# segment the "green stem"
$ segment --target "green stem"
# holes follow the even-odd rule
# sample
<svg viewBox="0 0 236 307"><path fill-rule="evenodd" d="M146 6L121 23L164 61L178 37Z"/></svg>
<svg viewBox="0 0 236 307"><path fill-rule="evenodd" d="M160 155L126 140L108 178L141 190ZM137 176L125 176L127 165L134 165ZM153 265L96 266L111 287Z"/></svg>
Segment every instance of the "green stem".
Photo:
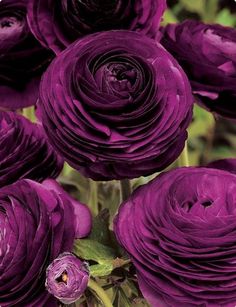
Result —
<svg viewBox="0 0 236 307"><path fill-rule="evenodd" d="M186 141L185 146L181 154L178 159L178 165L179 167L183 167L186 166L186 167L190 166L188 155L188 148L187 143Z"/></svg>
<svg viewBox="0 0 236 307"><path fill-rule="evenodd" d="M103 303L104 307L113 307L112 303L106 293L103 289L103 288L98 285L94 280L90 279L88 285L88 287L96 293L99 298Z"/></svg>
<svg viewBox="0 0 236 307"><path fill-rule="evenodd" d="M120 181L121 191L121 197L122 201L124 201L128 199L132 192L131 188L131 184L129 179L124 179Z"/></svg>
<svg viewBox="0 0 236 307"><path fill-rule="evenodd" d="M90 190L88 204L94 216L97 216L98 214L98 184L97 182L92 180L93 179L89 179Z"/></svg>

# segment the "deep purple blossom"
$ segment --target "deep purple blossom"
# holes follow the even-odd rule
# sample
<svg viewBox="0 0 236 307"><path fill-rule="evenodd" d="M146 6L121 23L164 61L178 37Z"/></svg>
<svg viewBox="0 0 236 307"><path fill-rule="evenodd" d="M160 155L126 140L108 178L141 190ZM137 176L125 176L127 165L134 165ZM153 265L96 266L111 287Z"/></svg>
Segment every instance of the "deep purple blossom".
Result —
<svg viewBox="0 0 236 307"><path fill-rule="evenodd" d="M135 32L127 31L109 31L88 36L74 43L56 58L44 75L41 85L39 106L43 125L52 144L71 166L77 169L87 176L97 180L105 180L138 177L142 175L147 175L164 168L175 160L183 149L187 134L186 129L191 120L193 101L189 83L186 76L175 60L156 42Z"/></svg>
<svg viewBox="0 0 236 307"><path fill-rule="evenodd" d="M163 30L163 36L161 42L168 51L177 59L189 78L194 92L198 98L200 104L209 110L222 116L233 119L236 118L236 54L236 29L218 25L211 25L192 20L188 20L180 24L175 24L167 25Z"/></svg>
<svg viewBox="0 0 236 307"><path fill-rule="evenodd" d="M42 47L31 33L26 20L27 2L26 0L4 0L0 2L0 107L13 110L35 104L38 97L38 89L41 75L53 57L53 53Z"/></svg>
<svg viewBox="0 0 236 307"><path fill-rule="evenodd" d="M75 302L79 299L86 289L88 284L89 278L89 273L87 264L81 260L71 253L63 253L56 258L49 266L47 270L46 277L46 287L49 292L50 293L57 298L64 304L71 304Z"/></svg>
<svg viewBox="0 0 236 307"><path fill-rule="evenodd" d="M63 166L63 160L57 154L49 143L45 134L41 126L36 124L34 124L24 117L12 112L0 112L0 187L7 185L21 179L26 178L41 181L47 178L54 178L58 176Z"/></svg>
<svg viewBox="0 0 236 307"><path fill-rule="evenodd" d="M0 303L2 307L17 306L22 306L27 307L38 306L57 307L56 300L45 290L46 269L51 262L61 253L72 250L73 242L75 237L76 217L74 213L73 203L67 193L58 193L57 182L49 181L45 181L41 184L27 179L28 180L21 180L13 184L0 189L0 277ZM85 224L89 221L80 218L80 222Z"/></svg>
<svg viewBox="0 0 236 307"><path fill-rule="evenodd" d="M130 255L137 270L139 285L143 294L152 306L165 307L175 307L180 305L185 307L210 306L214 307L223 306L232 307L236 305L236 239L236 176L231 173L217 169L203 168L180 168L175 170L162 174L149 183L137 189L131 197L120 207L114 228L117 238Z"/></svg>
<svg viewBox="0 0 236 307"><path fill-rule="evenodd" d="M29 0L28 19L32 31L40 42L44 45L50 48L57 53L64 49L78 38L96 32L107 30L126 29L140 32L143 34L154 37L156 33L162 16L166 7L166 0L117 0L113 1L109 0L95 1L87 0L89 1L47 0Z"/></svg>

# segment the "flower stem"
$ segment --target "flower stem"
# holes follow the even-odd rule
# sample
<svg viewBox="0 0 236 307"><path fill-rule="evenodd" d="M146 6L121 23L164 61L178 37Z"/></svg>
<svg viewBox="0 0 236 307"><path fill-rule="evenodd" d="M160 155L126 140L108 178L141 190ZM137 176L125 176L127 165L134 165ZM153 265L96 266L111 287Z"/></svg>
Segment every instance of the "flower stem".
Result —
<svg viewBox="0 0 236 307"><path fill-rule="evenodd" d="M181 154L178 159L178 166L181 167L185 167L183 166L187 167L191 165L189 163L188 152L188 148L187 148L188 146L186 141L185 146Z"/></svg>
<svg viewBox="0 0 236 307"><path fill-rule="evenodd" d="M130 180L128 179L124 179L120 181L121 191L121 197L122 201L124 201L128 199L128 198L131 194L132 193Z"/></svg>
<svg viewBox="0 0 236 307"><path fill-rule="evenodd" d="M94 280L90 279L88 285L89 288L94 291L103 303L104 307L113 307L112 303L106 293L103 289L103 288L98 285Z"/></svg>

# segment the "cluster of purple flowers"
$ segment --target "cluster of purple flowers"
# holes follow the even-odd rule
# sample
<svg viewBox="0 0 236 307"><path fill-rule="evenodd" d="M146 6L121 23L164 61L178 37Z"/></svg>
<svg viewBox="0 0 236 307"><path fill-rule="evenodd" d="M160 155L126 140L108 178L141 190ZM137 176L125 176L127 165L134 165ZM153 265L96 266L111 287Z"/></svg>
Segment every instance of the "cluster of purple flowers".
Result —
<svg viewBox="0 0 236 307"><path fill-rule="evenodd" d="M89 281L89 269L87 263L71 254L74 240L88 236L91 230L91 215L89 209L66 193L55 179L61 172L64 161L87 177L97 180L130 179L149 175L163 170L178 158L184 148L187 137L187 129L192 120L193 100L209 111L231 120L236 120L236 29L189 20L179 24L170 24L165 27L159 26L166 7L166 0L71 1L67 0L1 0L0 5L0 249L0 306L51 307L58 306L58 300L65 304L75 302L85 290ZM236 163L233 158L214 162L204 168L198 167L179 168L162 174L133 193L130 198L121 205L114 223L114 229L117 239L129 254L136 268L140 288L144 296L152 306L175 307L180 303L185 307L225 306L232 307L236 305L236 176ZM37 107L38 122L34 124L19 114L21 109L31 105Z"/></svg>

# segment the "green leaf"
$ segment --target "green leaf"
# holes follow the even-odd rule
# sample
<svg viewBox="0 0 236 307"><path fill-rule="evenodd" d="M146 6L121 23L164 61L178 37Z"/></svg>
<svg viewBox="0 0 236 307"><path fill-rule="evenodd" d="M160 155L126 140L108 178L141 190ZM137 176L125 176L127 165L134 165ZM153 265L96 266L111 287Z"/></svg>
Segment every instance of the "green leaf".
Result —
<svg viewBox="0 0 236 307"><path fill-rule="evenodd" d="M106 263L100 264L91 265L90 268L90 274L94 277L100 277L110 275L114 268L113 269L113 265L111 261L107 261Z"/></svg>
<svg viewBox="0 0 236 307"><path fill-rule="evenodd" d="M100 243L94 240L86 239L82 239L80 240L76 240L74 246L74 253L79 257L86 260L92 260L97 262L101 264L107 263L108 260L113 260L116 258L115 251L111 248Z"/></svg>
<svg viewBox="0 0 236 307"><path fill-rule="evenodd" d="M236 25L236 16L231 14L229 9L225 8L226 9L221 10L217 16L216 19L216 23L217 23L221 24L225 26L229 26L234 27L232 26Z"/></svg>
<svg viewBox="0 0 236 307"><path fill-rule="evenodd" d="M111 248L100 243L94 240L86 239L76 240L74 246L73 252L79 257L85 260L97 262L97 264L93 264L89 267L91 275L95 277L102 276L106 276L110 274L116 268L124 266L130 263L130 259L123 259L117 257L115 251Z"/></svg>

